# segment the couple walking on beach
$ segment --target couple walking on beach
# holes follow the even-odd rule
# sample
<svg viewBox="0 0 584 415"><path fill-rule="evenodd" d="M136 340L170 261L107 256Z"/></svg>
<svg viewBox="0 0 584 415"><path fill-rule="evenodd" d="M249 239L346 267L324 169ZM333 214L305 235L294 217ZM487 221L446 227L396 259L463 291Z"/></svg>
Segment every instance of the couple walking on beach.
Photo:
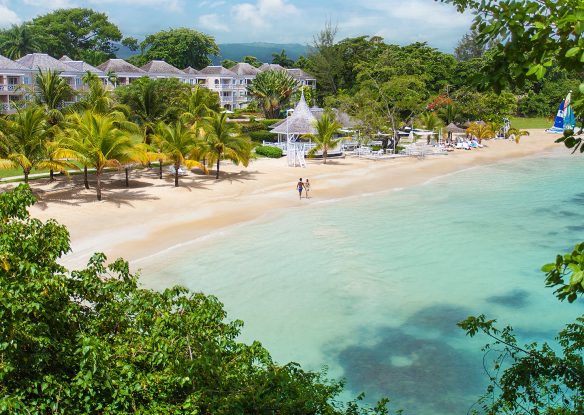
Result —
<svg viewBox="0 0 584 415"><path fill-rule="evenodd" d="M308 195L310 188L309 178L304 183L302 178L300 178L297 184L297 189L299 194L299 198L301 199L303 190L305 191L305 198L308 198Z"/></svg>

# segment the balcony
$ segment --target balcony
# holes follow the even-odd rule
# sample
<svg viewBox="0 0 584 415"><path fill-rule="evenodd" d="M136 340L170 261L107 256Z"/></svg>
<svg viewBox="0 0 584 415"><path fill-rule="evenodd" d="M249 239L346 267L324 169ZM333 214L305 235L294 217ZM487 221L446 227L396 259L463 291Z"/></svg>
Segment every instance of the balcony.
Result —
<svg viewBox="0 0 584 415"><path fill-rule="evenodd" d="M219 91L233 90L235 86L231 83L219 83L217 84L209 84L209 89Z"/></svg>
<svg viewBox="0 0 584 415"><path fill-rule="evenodd" d="M0 94L4 94L4 95L8 94L21 93L23 92L24 88L23 89L24 84L0 84Z"/></svg>

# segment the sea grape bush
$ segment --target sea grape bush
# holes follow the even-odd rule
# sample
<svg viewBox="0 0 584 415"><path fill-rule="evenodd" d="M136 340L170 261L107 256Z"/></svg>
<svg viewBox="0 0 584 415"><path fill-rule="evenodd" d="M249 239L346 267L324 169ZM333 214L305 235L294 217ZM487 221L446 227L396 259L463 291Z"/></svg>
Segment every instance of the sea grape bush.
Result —
<svg viewBox="0 0 584 415"><path fill-rule="evenodd" d="M13 191L0 194L0 414L322 414L388 414L384 400L375 408L362 407L357 400L343 405L334 400L342 389L342 383L326 380L323 373L309 372L294 363L277 365L260 343L245 344L237 341L243 322L228 321L224 308L217 298L175 287L159 292L140 288L137 275L131 274L127 262L120 259L109 264L103 254L95 254L84 269L69 271L58 263L59 258L70 250L69 235L65 227L51 220L45 223L29 216L27 209L35 200L27 185L21 185Z"/></svg>
<svg viewBox="0 0 584 415"><path fill-rule="evenodd" d="M282 157L283 153L282 149L276 147L268 146L259 146L255 148L255 150L256 154L267 157L272 158L278 158Z"/></svg>

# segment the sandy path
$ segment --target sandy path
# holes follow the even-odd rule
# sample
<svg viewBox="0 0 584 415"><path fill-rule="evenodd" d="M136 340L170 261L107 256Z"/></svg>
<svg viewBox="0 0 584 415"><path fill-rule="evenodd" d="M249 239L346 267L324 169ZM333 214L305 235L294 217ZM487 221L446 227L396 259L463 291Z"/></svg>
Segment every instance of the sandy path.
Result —
<svg viewBox="0 0 584 415"><path fill-rule="evenodd" d="M471 167L509 159L533 155L562 146L554 143L555 136L547 134L540 130L533 130L530 137L523 138L521 144L500 140L488 142L488 148L468 151L458 150L445 156L433 156L422 159L412 158L369 160L350 157L323 165L321 161L309 161L306 168L291 168L286 166L286 159L259 159L246 168L225 163L220 180L193 173L181 178L180 188L173 187L173 178L167 174L162 181L157 178L157 170L145 170L132 173L129 190L124 186L123 174L113 174L107 179L103 202L96 202L93 188L87 191L80 182L81 176L71 179L61 178L55 183L34 181L33 188L39 195L39 202L31 210L33 216L43 219L53 218L67 226L71 234L73 251L64 260L65 264L72 267L82 266L94 251L104 251L110 259L121 256L131 261L144 257L224 227L248 221L275 210L306 205L319 201L404 187L422 183L432 178ZM311 178L311 199L298 201L295 185L299 177Z"/></svg>

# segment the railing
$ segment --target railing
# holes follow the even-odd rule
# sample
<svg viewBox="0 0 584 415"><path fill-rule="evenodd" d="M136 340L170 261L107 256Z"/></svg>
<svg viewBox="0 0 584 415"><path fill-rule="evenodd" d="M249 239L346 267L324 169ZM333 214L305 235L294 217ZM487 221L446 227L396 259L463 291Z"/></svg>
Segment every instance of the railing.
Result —
<svg viewBox="0 0 584 415"><path fill-rule="evenodd" d="M8 85L4 84L0 84L0 91L5 92L3 91L11 92L18 91L21 87L23 85L17 84L10 84Z"/></svg>

